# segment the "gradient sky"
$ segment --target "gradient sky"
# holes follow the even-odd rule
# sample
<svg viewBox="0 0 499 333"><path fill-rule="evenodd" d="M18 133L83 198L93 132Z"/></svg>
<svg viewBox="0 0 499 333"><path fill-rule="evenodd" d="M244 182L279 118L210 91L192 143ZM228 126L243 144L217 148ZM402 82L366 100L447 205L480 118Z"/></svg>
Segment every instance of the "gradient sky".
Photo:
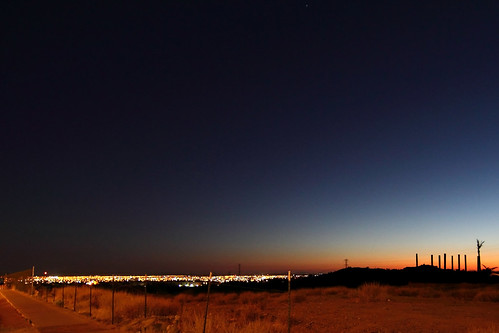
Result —
<svg viewBox="0 0 499 333"><path fill-rule="evenodd" d="M430 254L468 255L468 268L476 268L476 239L484 240L482 263L499 267L499 5L497 1L463 2L413 1L309 1L164 1L160 2L98 1L67 2L3 1L0 5L0 142L1 146L0 199L1 240L0 273L35 267L52 274L113 273L235 273L240 262L243 272L326 271L342 268L347 257L351 266L391 268L413 266L415 253L419 253L419 264L430 264Z"/></svg>

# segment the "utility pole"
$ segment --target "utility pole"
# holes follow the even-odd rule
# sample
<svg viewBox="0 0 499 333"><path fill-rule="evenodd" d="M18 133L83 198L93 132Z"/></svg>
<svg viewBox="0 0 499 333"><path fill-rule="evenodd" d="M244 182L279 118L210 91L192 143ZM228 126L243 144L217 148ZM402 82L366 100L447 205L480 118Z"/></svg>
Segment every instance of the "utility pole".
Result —
<svg viewBox="0 0 499 333"><path fill-rule="evenodd" d="M31 288L30 295L33 296L34 292L34 274L35 266L32 267L31 282Z"/></svg>
<svg viewBox="0 0 499 333"><path fill-rule="evenodd" d="M344 259L345 263L345 268L348 268L348 259Z"/></svg>

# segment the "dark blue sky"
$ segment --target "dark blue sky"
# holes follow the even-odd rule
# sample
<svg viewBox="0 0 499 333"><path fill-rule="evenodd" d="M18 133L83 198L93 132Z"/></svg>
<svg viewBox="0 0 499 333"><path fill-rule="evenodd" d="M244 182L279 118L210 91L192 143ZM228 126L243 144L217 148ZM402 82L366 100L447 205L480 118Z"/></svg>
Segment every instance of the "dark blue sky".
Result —
<svg viewBox="0 0 499 333"><path fill-rule="evenodd" d="M414 254L463 253L474 261L476 237L485 240L482 262L496 267L499 259L499 37L498 2L299 1L141 2L58 2L4 1L0 6L1 189L0 193L2 230L0 270L8 272L34 266L53 273L199 273L236 271L239 262L248 273L292 270L325 271L340 268L347 257L353 266L400 267L411 265Z"/></svg>

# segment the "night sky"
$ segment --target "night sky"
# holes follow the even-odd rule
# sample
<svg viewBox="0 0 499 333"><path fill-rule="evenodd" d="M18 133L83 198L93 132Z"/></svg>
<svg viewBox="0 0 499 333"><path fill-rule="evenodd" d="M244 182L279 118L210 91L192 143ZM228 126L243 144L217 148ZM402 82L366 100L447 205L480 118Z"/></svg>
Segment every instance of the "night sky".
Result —
<svg viewBox="0 0 499 333"><path fill-rule="evenodd" d="M243 273L296 271L325 272L342 268L347 257L351 266L391 268L414 266L415 253L419 253L419 264L430 264L430 254L467 255L469 268L476 269L476 238L483 240L482 264L499 267L499 3L495 1L254 1L60 1L2 1L0 5L0 166L0 274L36 266L36 273L77 274L237 273L239 263Z"/></svg>

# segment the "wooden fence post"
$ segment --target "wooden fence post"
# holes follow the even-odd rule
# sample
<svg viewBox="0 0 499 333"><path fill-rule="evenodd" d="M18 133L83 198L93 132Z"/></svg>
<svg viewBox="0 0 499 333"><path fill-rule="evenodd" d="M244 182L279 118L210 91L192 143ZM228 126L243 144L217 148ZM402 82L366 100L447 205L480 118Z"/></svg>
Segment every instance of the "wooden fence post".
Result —
<svg viewBox="0 0 499 333"><path fill-rule="evenodd" d="M207 297L205 313L204 320L203 329L203 333L207 332L206 331L206 326L208 311L209 301L210 295L210 291L212 276L212 272L210 272L208 284Z"/></svg>
<svg viewBox="0 0 499 333"><path fill-rule="evenodd" d="M115 303L114 305L115 295L115 278L113 274L112 283L112 295L111 308L112 314L111 323L114 324L114 309Z"/></svg>
<svg viewBox="0 0 499 333"><path fill-rule="evenodd" d="M147 275L145 275L144 286L144 318L147 318Z"/></svg>
<svg viewBox="0 0 499 333"><path fill-rule="evenodd" d="M75 284L74 293L74 298L73 311L76 311L76 307L77 291L77 284Z"/></svg>
<svg viewBox="0 0 499 333"><path fill-rule="evenodd" d="M292 332L291 331L291 271L288 271L288 333Z"/></svg>
<svg viewBox="0 0 499 333"><path fill-rule="evenodd" d="M89 317L91 317L92 311L92 286L90 283L89 288Z"/></svg>

